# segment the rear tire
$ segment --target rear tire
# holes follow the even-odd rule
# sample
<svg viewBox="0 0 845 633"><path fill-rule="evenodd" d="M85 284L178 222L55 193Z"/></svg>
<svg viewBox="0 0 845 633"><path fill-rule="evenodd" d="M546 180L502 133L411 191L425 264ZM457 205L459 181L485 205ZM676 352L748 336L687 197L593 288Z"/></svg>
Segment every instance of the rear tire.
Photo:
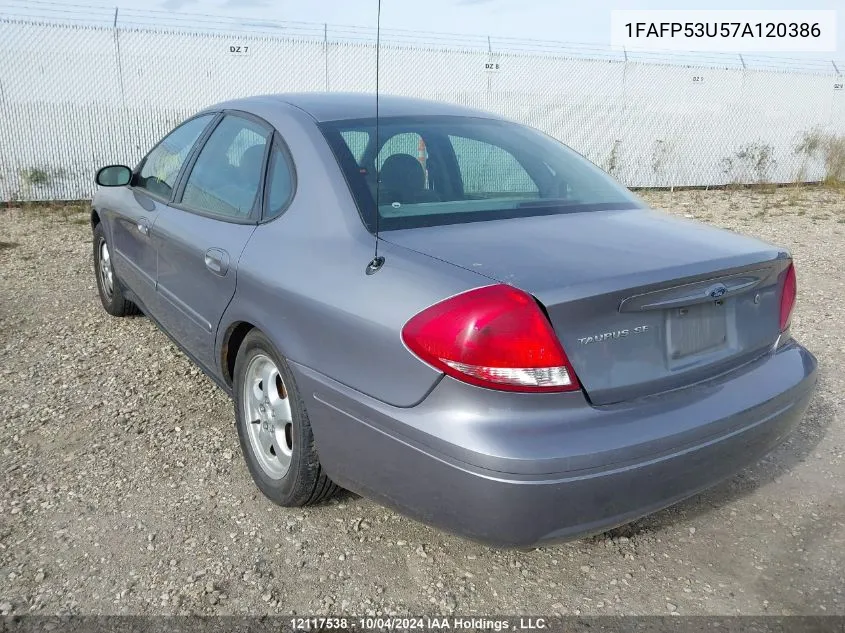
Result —
<svg viewBox="0 0 845 633"><path fill-rule="evenodd" d="M257 330L251 330L243 340L235 363L233 381L234 406L239 440L250 473L259 490L274 503L288 507L297 507L319 503L331 497L339 488L326 475L320 464L308 415L290 368L265 335Z"/></svg>
<svg viewBox="0 0 845 633"><path fill-rule="evenodd" d="M137 315L140 311L136 305L124 297L122 286L114 271L112 259L112 253L104 232L102 224L98 223L93 229L93 253L95 274L100 300L106 312L113 316L126 316Z"/></svg>

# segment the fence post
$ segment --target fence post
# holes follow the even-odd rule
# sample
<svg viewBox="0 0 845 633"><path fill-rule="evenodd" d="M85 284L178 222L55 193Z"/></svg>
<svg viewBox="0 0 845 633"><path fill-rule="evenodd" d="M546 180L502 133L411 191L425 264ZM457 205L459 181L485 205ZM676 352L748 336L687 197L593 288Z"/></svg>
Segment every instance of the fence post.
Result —
<svg viewBox="0 0 845 633"><path fill-rule="evenodd" d="M827 124L831 129L835 129L836 111L837 91L835 90L831 92L831 104L830 113ZM834 60L831 60L831 63L838 78L843 76Z"/></svg>
<svg viewBox="0 0 845 633"><path fill-rule="evenodd" d="M492 95L492 71L487 71L487 91L486 108L488 111L491 109ZM491 39L489 35L487 36L488 50L488 63L493 63L493 59Z"/></svg>
<svg viewBox="0 0 845 633"><path fill-rule="evenodd" d="M329 90L329 51L327 33L327 23L324 23L324 62L325 66L324 70L325 78L325 89L327 93Z"/></svg>
<svg viewBox="0 0 845 633"><path fill-rule="evenodd" d="M115 62L118 78L120 94L120 103L122 107L124 115L124 124L122 127L124 131L124 141L128 140L131 145L132 141L130 130L132 126L128 125L128 111L125 91L125 87L120 46L120 31L118 25L119 8L115 6L115 11L113 24L113 28L115 55Z"/></svg>
<svg viewBox="0 0 845 633"><path fill-rule="evenodd" d="M749 118L754 116L749 109L748 86L748 68L743 55L738 53L741 64L742 80L738 103L735 139L740 139L741 143L749 141L742 141L742 130L755 129L755 125L748 125ZM735 166L735 159L743 146L736 144L728 149L730 153L723 161L724 167L725 185L744 184L748 180L744 166L739 172ZM730 197L734 196L731 191Z"/></svg>
<svg viewBox="0 0 845 633"><path fill-rule="evenodd" d="M618 155L619 149L622 145L622 140L625 133L626 119L628 111L627 97L628 77L628 65L629 61L626 47L623 47L623 70L621 92L621 105L619 113L619 118L615 132L614 137L611 142L610 152L606 160L605 169L625 184L625 178L619 173Z"/></svg>

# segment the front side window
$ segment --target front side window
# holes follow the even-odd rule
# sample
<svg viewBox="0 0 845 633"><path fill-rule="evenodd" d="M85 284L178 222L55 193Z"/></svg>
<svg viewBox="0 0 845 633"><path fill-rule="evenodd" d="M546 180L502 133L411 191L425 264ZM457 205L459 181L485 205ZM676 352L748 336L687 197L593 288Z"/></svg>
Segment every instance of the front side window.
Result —
<svg viewBox="0 0 845 633"><path fill-rule="evenodd" d="M178 175L188 155L199 137L215 115L210 114L200 116L183 123L162 140L147 156L143 161L134 183L135 187L143 189L156 196L169 200Z"/></svg>
<svg viewBox="0 0 845 633"><path fill-rule="evenodd" d="M216 127L201 150L186 182L181 202L188 208L234 219L248 219L255 208L262 180L265 154L270 133L263 125L251 120L228 114Z"/></svg>
<svg viewBox="0 0 845 633"><path fill-rule="evenodd" d="M344 174L366 225L374 231L378 212L380 230L388 230L554 214L640 208L644 206L638 198L610 176L566 146L531 128L502 120L457 116L418 116L414 117L385 117L379 120L378 136L381 147L367 149L360 157L354 155L348 139L365 134L369 140L377 137L375 119L345 120L322 123L321 128Z"/></svg>

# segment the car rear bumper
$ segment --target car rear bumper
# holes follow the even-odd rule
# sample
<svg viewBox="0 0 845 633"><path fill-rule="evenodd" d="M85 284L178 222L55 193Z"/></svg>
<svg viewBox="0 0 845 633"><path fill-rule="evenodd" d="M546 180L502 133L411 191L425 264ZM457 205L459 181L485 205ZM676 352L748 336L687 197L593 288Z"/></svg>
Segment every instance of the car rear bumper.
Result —
<svg viewBox="0 0 845 633"><path fill-rule="evenodd" d="M498 545L521 546L573 538L606 530L680 501L751 465L779 444L799 422L809 402L816 378L816 361L812 354L792 341L775 351L726 375L677 391L619 405L592 408L582 394L506 394L472 387L445 377L420 404L407 408L392 407L339 384L301 365L292 364L309 411L320 459L329 476L340 485L389 505L419 520L482 541Z"/></svg>

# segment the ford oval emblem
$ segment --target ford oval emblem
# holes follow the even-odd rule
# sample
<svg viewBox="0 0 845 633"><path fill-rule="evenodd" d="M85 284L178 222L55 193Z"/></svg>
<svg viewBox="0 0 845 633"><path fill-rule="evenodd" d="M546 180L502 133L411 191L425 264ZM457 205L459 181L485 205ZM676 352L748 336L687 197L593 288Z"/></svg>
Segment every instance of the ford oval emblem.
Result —
<svg viewBox="0 0 845 633"><path fill-rule="evenodd" d="M727 290L726 286L722 284L717 284L712 286L706 291L707 295L716 300L726 294Z"/></svg>

